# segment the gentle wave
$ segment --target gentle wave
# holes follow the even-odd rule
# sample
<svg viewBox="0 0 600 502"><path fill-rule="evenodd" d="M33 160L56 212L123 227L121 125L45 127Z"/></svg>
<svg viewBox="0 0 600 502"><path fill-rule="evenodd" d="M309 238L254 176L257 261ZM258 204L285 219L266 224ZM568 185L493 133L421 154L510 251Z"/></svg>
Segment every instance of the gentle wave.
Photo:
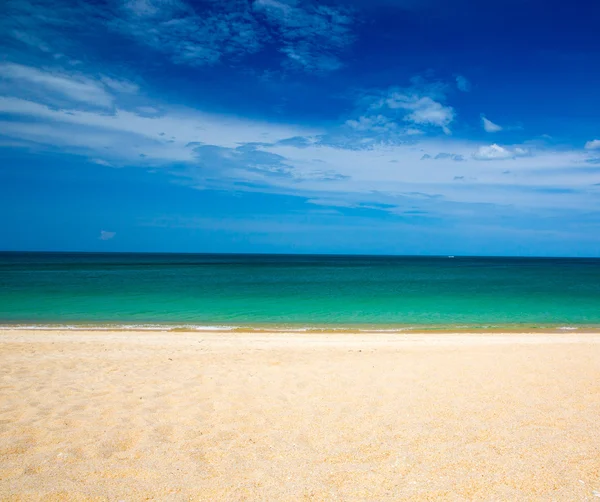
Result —
<svg viewBox="0 0 600 502"><path fill-rule="evenodd" d="M37 324L33 325L0 325L0 329L19 330L38 330L49 331L53 330L98 331L112 331L116 330L123 331L171 331L175 330L198 331L233 331L241 327L235 326L195 326L191 325L179 326L153 325L139 324L135 325L129 324L93 325L80 324L82 325L64 325L56 324L48 325Z"/></svg>
<svg viewBox="0 0 600 502"><path fill-rule="evenodd" d="M237 332L264 333L391 333L447 332L515 332L519 333L528 332L554 332L577 331L600 332L600 326L596 325L569 326L537 325L533 326L529 325L421 325L388 327L364 326L329 326L317 325L303 326L251 325L220 325L168 324L123 324L113 323L100 325L82 324L8 324L0 325L0 329L6 330L27 331L35 330L44 331L137 331L160 332L214 332L233 333Z"/></svg>

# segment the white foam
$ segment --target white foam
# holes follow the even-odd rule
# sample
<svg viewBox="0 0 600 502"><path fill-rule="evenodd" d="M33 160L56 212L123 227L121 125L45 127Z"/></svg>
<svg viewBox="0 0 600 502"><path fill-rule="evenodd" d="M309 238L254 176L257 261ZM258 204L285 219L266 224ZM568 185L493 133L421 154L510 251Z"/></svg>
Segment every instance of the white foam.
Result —
<svg viewBox="0 0 600 502"><path fill-rule="evenodd" d="M241 328L238 326L183 326L183 328L186 328L191 329L195 331L230 331Z"/></svg>
<svg viewBox="0 0 600 502"><path fill-rule="evenodd" d="M391 333L407 331L413 330L416 328L408 327L403 327L405 328L384 329L375 329L377 328L369 329L360 329L356 330L359 332L378 333Z"/></svg>

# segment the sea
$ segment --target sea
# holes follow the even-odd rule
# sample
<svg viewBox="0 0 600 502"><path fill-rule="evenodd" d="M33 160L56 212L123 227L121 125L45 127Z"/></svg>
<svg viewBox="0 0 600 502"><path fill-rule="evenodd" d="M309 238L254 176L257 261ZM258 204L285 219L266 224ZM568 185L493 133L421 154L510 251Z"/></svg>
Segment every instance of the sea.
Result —
<svg viewBox="0 0 600 502"><path fill-rule="evenodd" d="M600 259L436 256L432 257L386 256L102 253L28 253L0 252L0 326L18 328L111 329L259 331L276 329L283 331L375 331L379 332L432 331L527 331L546 330L567 331L600 331Z"/></svg>

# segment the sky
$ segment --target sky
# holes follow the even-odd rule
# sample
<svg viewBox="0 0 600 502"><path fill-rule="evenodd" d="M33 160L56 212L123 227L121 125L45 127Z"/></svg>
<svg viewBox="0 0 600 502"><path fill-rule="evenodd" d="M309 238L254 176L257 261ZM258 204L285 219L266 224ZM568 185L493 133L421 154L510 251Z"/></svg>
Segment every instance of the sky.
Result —
<svg viewBox="0 0 600 502"><path fill-rule="evenodd" d="M478 0L165 0L53 1L4 0L0 29L0 250L63 251L103 251L565 256L600 256L600 1Z"/></svg>

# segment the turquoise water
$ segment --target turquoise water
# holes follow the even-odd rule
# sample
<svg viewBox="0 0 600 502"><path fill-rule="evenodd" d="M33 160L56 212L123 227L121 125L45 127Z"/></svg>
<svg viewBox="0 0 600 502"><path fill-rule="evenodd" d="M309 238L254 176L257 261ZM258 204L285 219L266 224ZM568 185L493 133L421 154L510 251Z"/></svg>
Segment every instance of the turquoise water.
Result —
<svg viewBox="0 0 600 502"><path fill-rule="evenodd" d="M0 325L93 325L189 327L199 329L206 326L260 328L419 329L491 329L503 327L525 328L600 328L600 259L535 259L525 258L310 256L139 254L0 253Z"/></svg>

